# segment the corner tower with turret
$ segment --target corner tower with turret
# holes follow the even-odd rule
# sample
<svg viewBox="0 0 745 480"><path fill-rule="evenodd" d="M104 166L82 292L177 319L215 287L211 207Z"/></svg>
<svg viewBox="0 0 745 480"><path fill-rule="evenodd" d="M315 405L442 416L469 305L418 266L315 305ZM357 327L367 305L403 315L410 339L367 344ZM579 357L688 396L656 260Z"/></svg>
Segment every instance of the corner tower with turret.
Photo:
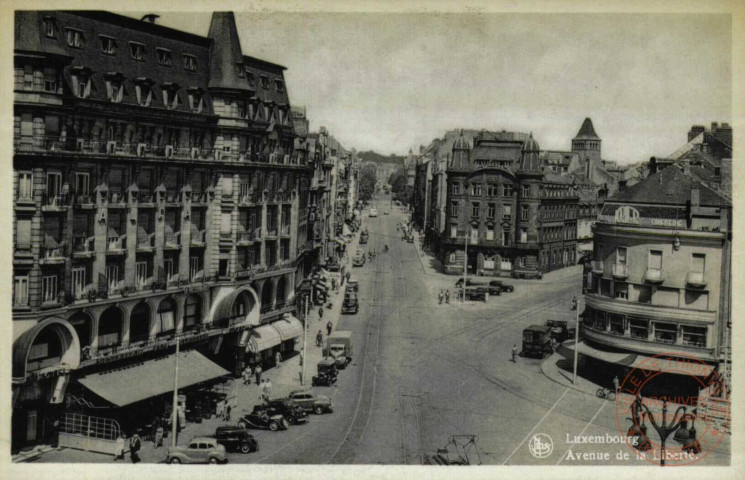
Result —
<svg viewBox="0 0 745 480"><path fill-rule="evenodd" d="M588 116L584 121L578 133L572 140L572 151L579 154L581 163L590 177L596 165L600 165L601 159L601 140L596 133L591 120Z"/></svg>
<svg viewBox="0 0 745 480"><path fill-rule="evenodd" d="M533 137L531 132L529 139L523 143L520 162L517 174L519 186L517 193L517 201L516 244L521 251L515 259L515 269L533 272L537 272L540 267L538 259L540 188L543 172L540 157L540 148L537 142Z"/></svg>

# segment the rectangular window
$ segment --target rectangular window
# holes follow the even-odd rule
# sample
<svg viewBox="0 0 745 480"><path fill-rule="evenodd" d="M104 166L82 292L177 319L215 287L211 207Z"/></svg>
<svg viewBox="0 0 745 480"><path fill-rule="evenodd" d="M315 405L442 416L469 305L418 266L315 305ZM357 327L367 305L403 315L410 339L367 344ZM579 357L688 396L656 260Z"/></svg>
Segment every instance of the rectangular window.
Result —
<svg viewBox="0 0 745 480"><path fill-rule="evenodd" d="M269 88L269 84L268 77L263 75L260 76L261 87L265 89L267 89Z"/></svg>
<svg viewBox="0 0 745 480"><path fill-rule="evenodd" d="M60 172L47 172L47 197L52 198L56 197L61 194L62 184L62 176Z"/></svg>
<svg viewBox="0 0 745 480"><path fill-rule="evenodd" d="M118 265L106 265L106 277L108 286L111 291L116 290L119 280L119 269ZM83 279L84 277L84 271L83 269Z"/></svg>
<svg viewBox="0 0 745 480"><path fill-rule="evenodd" d="M698 273L703 274L705 271L705 254L697 254L693 253L691 261L691 273Z"/></svg>
<svg viewBox="0 0 745 480"><path fill-rule="evenodd" d="M494 228L490 226L487 226L486 236L486 240L492 241L493 239L494 241Z"/></svg>
<svg viewBox="0 0 745 480"><path fill-rule="evenodd" d="M458 183L453 183L451 186L453 196L454 195L459 195L460 193L460 184Z"/></svg>
<svg viewBox="0 0 745 480"><path fill-rule="evenodd" d="M457 238L457 225L451 225L450 230L450 238L454 239Z"/></svg>
<svg viewBox="0 0 745 480"><path fill-rule="evenodd" d="M503 218L507 218L507 219L511 218L511 205L509 204L503 204Z"/></svg>
<svg viewBox="0 0 745 480"><path fill-rule="evenodd" d="M57 70L49 68L44 68L44 91L52 93L57 93L58 82L57 81L58 76L57 75Z"/></svg>
<svg viewBox="0 0 745 480"><path fill-rule="evenodd" d="M45 36L49 38L56 38L56 27L54 18L50 17L44 17L43 20Z"/></svg>
<svg viewBox="0 0 745 480"><path fill-rule="evenodd" d="M82 32L78 30L68 28L66 31L66 39L68 47L77 48L82 48L84 40L84 37Z"/></svg>
<svg viewBox="0 0 745 480"><path fill-rule="evenodd" d="M23 276L16 276L14 280L14 306L28 306L28 291L29 279L27 275Z"/></svg>
<svg viewBox="0 0 745 480"><path fill-rule="evenodd" d="M75 172L75 193L78 195L89 195L90 175L86 172Z"/></svg>
<svg viewBox="0 0 745 480"><path fill-rule="evenodd" d="M107 55L116 55L117 47L115 38L102 35L99 35L100 40L101 44L101 52Z"/></svg>
<svg viewBox="0 0 745 480"><path fill-rule="evenodd" d="M616 264L625 266L626 264L626 259L627 251L626 247L618 247L616 250Z"/></svg>
<svg viewBox="0 0 745 480"><path fill-rule="evenodd" d="M649 321L645 319L629 319L630 332L630 336L633 338L646 340L648 338L649 328Z"/></svg>
<svg viewBox="0 0 745 480"><path fill-rule="evenodd" d="M503 247L504 246L509 246L510 244L510 234L509 230L503 228L501 238Z"/></svg>
<svg viewBox="0 0 745 480"><path fill-rule="evenodd" d="M652 292L652 288L649 286L636 285L635 287L637 291L637 296L638 294L637 301L638 303L647 304L651 304Z"/></svg>
<svg viewBox="0 0 745 480"><path fill-rule="evenodd" d="M668 323L654 322L654 329L655 341L665 344L675 344L677 337L677 329L676 324Z"/></svg>
<svg viewBox="0 0 745 480"><path fill-rule="evenodd" d="M662 251L654 250L650 250L648 260L648 268L654 270L662 270Z"/></svg>
<svg viewBox="0 0 745 480"><path fill-rule="evenodd" d="M148 278L148 261L142 261L140 262L136 262L136 280L139 288L143 288Z"/></svg>
<svg viewBox="0 0 745 480"><path fill-rule="evenodd" d="M166 275L167 280L169 281L173 279L174 277L174 262L173 258L168 258L164 259L164 268Z"/></svg>
<svg viewBox="0 0 745 480"><path fill-rule="evenodd" d="M246 75L249 86L253 88L254 86L255 88L255 78L253 73L247 70L246 71Z"/></svg>
<svg viewBox="0 0 745 480"><path fill-rule="evenodd" d="M21 116L21 136L29 137L34 135L33 126L33 118L32 114L28 113L23 113Z"/></svg>
<svg viewBox="0 0 745 480"><path fill-rule="evenodd" d="M25 199L29 200L32 199L32 172L19 172L18 193L18 199Z"/></svg>
<svg viewBox="0 0 745 480"><path fill-rule="evenodd" d="M458 216L459 212L459 206L458 202L451 202L451 210L450 212L451 216Z"/></svg>
<svg viewBox="0 0 745 480"><path fill-rule="evenodd" d="M188 71L196 71L197 69L197 60L195 56L186 54L183 54L183 61L184 69Z"/></svg>
<svg viewBox="0 0 745 480"><path fill-rule="evenodd" d="M284 92L284 85L283 81L279 80L276 80L275 82L276 86L276 90L281 93Z"/></svg>
<svg viewBox="0 0 745 480"><path fill-rule="evenodd" d="M527 243L527 239L528 235L527 228L520 228L520 242L523 243Z"/></svg>
<svg viewBox="0 0 745 480"><path fill-rule="evenodd" d="M521 207L521 220L528 220L529 218L529 206L525 205L524 205L522 206Z"/></svg>
<svg viewBox="0 0 745 480"><path fill-rule="evenodd" d="M19 218L16 222L16 248L19 250L29 250L31 247L31 218Z"/></svg>
<svg viewBox="0 0 745 480"><path fill-rule="evenodd" d="M625 333L623 316L616 314L609 314L609 318L610 328L609 332L614 335L623 336Z"/></svg>
<svg viewBox="0 0 745 480"><path fill-rule="evenodd" d="M479 230L476 228L472 228L470 238L471 236L471 243L474 244L478 243L478 238Z"/></svg>
<svg viewBox="0 0 745 480"><path fill-rule="evenodd" d="M131 58L135 60L142 61L144 60L145 52L145 45L140 43L134 42L129 42Z"/></svg>
<svg viewBox="0 0 745 480"><path fill-rule="evenodd" d="M522 196L525 197L529 197L530 195L530 187L529 185L526 185L522 186Z"/></svg>
<svg viewBox="0 0 745 480"><path fill-rule="evenodd" d="M614 298L624 300L628 300L628 284L624 283L617 282L614 286Z"/></svg>
<svg viewBox="0 0 745 480"><path fill-rule="evenodd" d="M55 275L51 275L42 277L42 303L51 302L55 302L58 300L57 295L57 285L58 277Z"/></svg>
<svg viewBox="0 0 745 480"><path fill-rule="evenodd" d="M150 106L152 99L152 90L149 84L144 83L139 83L135 86L135 90L138 104L142 106Z"/></svg>
<svg viewBox="0 0 745 480"><path fill-rule="evenodd" d="M510 197L513 196L514 192L514 185L510 184L503 184L502 194L506 197Z"/></svg>
<svg viewBox="0 0 745 480"><path fill-rule="evenodd" d="M156 52L158 64L164 66L171 66L172 62L171 57L171 51L167 49L161 48L156 48Z"/></svg>
<svg viewBox="0 0 745 480"><path fill-rule="evenodd" d="M189 264L190 265L189 278L190 280L194 280L197 275L201 270L200 265L200 257L196 256L191 256Z"/></svg>
<svg viewBox="0 0 745 480"><path fill-rule="evenodd" d="M706 347L706 339L707 327L696 327L683 325L682 328L682 341L683 345L698 347Z"/></svg>
<svg viewBox="0 0 745 480"><path fill-rule="evenodd" d="M479 217L480 203L476 202L474 203L472 203L472 216L474 217Z"/></svg>
<svg viewBox="0 0 745 480"><path fill-rule="evenodd" d="M487 217L492 219L496 217L496 204L492 203L490 203L489 202L488 207Z"/></svg>
<svg viewBox="0 0 745 480"><path fill-rule="evenodd" d="M608 321L607 314L603 312L596 312L593 323L593 329L601 331L607 331Z"/></svg>
<svg viewBox="0 0 745 480"><path fill-rule="evenodd" d="M496 185L492 184L488 184L487 187L487 195L490 197L494 197L498 196L497 187Z"/></svg>

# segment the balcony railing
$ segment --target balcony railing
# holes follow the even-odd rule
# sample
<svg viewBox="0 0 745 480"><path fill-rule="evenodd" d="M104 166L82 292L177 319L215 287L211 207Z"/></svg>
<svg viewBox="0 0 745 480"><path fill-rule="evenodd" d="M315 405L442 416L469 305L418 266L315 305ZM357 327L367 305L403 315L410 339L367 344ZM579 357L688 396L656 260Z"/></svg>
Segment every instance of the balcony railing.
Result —
<svg viewBox="0 0 745 480"><path fill-rule="evenodd" d="M112 253L123 253L126 249L126 234L116 237L109 237L107 240L107 252Z"/></svg>
<svg viewBox="0 0 745 480"><path fill-rule="evenodd" d="M198 230L196 231L192 231L191 242L191 244L194 244L201 245L205 243L206 234L206 230Z"/></svg>
<svg viewBox="0 0 745 480"><path fill-rule="evenodd" d="M153 248L155 243L155 233L144 233L139 235L138 234L138 238L137 249L146 249Z"/></svg>
<svg viewBox="0 0 745 480"><path fill-rule="evenodd" d="M42 251L43 259L44 263L60 263L66 260L65 244L66 243L62 242L58 245L52 246L45 246Z"/></svg>
<svg viewBox="0 0 745 480"><path fill-rule="evenodd" d="M165 247L170 248L177 248L180 246L181 236L181 232L167 232L165 236Z"/></svg>
<svg viewBox="0 0 745 480"><path fill-rule="evenodd" d="M245 231L239 233L238 240L240 242L253 242L256 237L255 231L253 230L249 230Z"/></svg>
<svg viewBox="0 0 745 480"><path fill-rule="evenodd" d="M121 206L126 206L126 195L121 192L108 192L108 202L110 207Z"/></svg>
<svg viewBox="0 0 745 480"><path fill-rule="evenodd" d="M70 194L62 193L64 194L53 194L55 195L44 194L42 200L42 206L44 210L49 210L59 208L68 207L70 199Z"/></svg>
<svg viewBox="0 0 745 480"><path fill-rule="evenodd" d="M614 264L613 267L613 272L612 274L614 278L621 279L626 279L627 277L627 265L623 264Z"/></svg>
<svg viewBox="0 0 745 480"><path fill-rule="evenodd" d="M82 235L84 236L79 236L73 237L73 253L94 253L94 237L92 236Z"/></svg>
<svg viewBox="0 0 745 480"><path fill-rule="evenodd" d="M658 284L662 283L664 280L663 270L659 269L646 269L644 277L644 281L649 283Z"/></svg>
<svg viewBox="0 0 745 480"><path fill-rule="evenodd" d="M286 236L292 235L291 234L291 226L289 225L283 225L281 229L281 235Z"/></svg>

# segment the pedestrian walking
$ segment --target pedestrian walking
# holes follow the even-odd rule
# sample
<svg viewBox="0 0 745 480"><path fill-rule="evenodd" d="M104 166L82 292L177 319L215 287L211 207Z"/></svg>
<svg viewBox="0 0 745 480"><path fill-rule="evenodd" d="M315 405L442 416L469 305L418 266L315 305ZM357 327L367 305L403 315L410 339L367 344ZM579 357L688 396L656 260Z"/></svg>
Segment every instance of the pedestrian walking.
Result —
<svg viewBox="0 0 745 480"><path fill-rule="evenodd" d="M275 354L275 363L278 367L281 364L282 358L281 352L278 350Z"/></svg>
<svg viewBox="0 0 745 480"><path fill-rule="evenodd" d="M271 398L272 386L273 388L272 384L271 379L267 379L267 380L264 387L266 394L267 399Z"/></svg>
<svg viewBox="0 0 745 480"><path fill-rule="evenodd" d="M164 433L164 429L162 425L158 425L158 426L155 433L154 440L154 447L157 448L162 446L163 444Z"/></svg>
<svg viewBox="0 0 745 480"><path fill-rule="evenodd" d="M331 280L332 287L332 291L336 291L337 284L336 283L336 279L334 276Z"/></svg>
<svg viewBox="0 0 745 480"><path fill-rule="evenodd" d="M518 351L517 345L515 344L513 344L512 351L511 350L512 356L512 362L516 363L517 359Z"/></svg>
<svg viewBox="0 0 745 480"><path fill-rule="evenodd" d="M243 373L243 381L244 385L249 385L250 383L250 378L252 374L252 373L250 365L248 365L244 368Z"/></svg>
<svg viewBox="0 0 745 480"><path fill-rule="evenodd" d="M445 303L448 304L450 303L450 294L449 289L445 291Z"/></svg>
<svg viewBox="0 0 745 480"><path fill-rule="evenodd" d="M438 294L438 304L442 304L444 296L442 289Z"/></svg>
<svg viewBox="0 0 745 480"><path fill-rule="evenodd" d="M323 317L323 307L319 307L319 312L318 310L319 318L319 322Z"/></svg>
<svg viewBox="0 0 745 480"><path fill-rule="evenodd" d="M327 330L327 335L330 335L333 327L333 325L330 320L329 320L326 326Z"/></svg>
<svg viewBox="0 0 745 480"><path fill-rule="evenodd" d="M224 417L226 404L225 405L225 400L221 399L217 402L216 407L216 417L221 419Z"/></svg>
<svg viewBox="0 0 745 480"><path fill-rule="evenodd" d="M264 380L262 380L261 387L261 400L265 402L268 402L268 398L266 386L266 381Z"/></svg>
<svg viewBox="0 0 745 480"><path fill-rule="evenodd" d="M130 453L131 463L135 464L140 462L139 451L141 447L141 440L139 434L135 433L130 440Z"/></svg>
<svg viewBox="0 0 745 480"><path fill-rule="evenodd" d="M348 283L351 276L350 272L347 272L346 275L346 280Z"/></svg>
<svg viewBox="0 0 745 480"><path fill-rule="evenodd" d="M263 370L262 369L261 364L257 364L254 370L256 383L259 384L261 380L261 374Z"/></svg>
<svg viewBox="0 0 745 480"><path fill-rule="evenodd" d="M114 460L124 459L125 440L125 436L123 432L120 432L119 436L117 437L115 451L115 456Z"/></svg>
<svg viewBox="0 0 745 480"><path fill-rule="evenodd" d="M323 339L321 330L319 329L317 334L316 337L316 346L319 346L319 348L322 344L322 339Z"/></svg>
<svg viewBox="0 0 745 480"><path fill-rule="evenodd" d="M613 380L614 390L617 396L620 386L620 382L618 376L616 375Z"/></svg>

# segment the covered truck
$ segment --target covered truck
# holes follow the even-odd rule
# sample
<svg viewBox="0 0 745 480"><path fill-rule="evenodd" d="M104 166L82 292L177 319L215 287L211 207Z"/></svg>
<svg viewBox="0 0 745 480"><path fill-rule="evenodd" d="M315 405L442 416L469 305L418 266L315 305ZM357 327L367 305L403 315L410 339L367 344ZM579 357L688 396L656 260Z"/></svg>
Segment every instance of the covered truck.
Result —
<svg viewBox="0 0 745 480"><path fill-rule="evenodd" d="M334 357L338 368L345 368L347 364L352 361L352 331L345 331L339 330L331 333L327 338L323 351L323 355Z"/></svg>

